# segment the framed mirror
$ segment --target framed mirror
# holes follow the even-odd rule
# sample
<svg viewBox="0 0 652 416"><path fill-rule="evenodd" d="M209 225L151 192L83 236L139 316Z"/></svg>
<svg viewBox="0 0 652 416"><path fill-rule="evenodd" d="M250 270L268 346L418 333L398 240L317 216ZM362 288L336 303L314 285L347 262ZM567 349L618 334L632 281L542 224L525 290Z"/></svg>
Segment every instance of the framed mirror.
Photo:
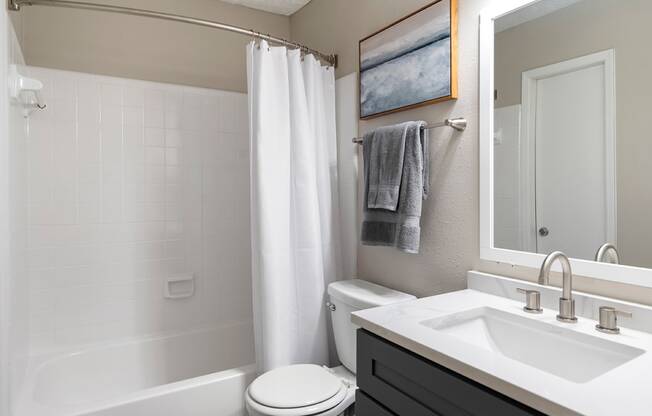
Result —
<svg viewBox="0 0 652 416"><path fill-rule="evenodd" d="M508 0L482 13L480 24L480 127L481 259L538 268L549 251L561 250L570 257L574 273L596 278L652 287L652 131L647 127L652 111L652 54L647 43L652 35L652 27L647 20L652 14L652 2L593 0Z"/></svg>

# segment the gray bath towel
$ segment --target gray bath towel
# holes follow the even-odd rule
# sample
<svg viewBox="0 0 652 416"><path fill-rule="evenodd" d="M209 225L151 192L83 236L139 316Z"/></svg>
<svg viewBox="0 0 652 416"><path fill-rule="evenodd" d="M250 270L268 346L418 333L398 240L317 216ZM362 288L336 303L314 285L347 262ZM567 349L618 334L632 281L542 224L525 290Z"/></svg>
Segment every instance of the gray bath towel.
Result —
<svg viewBox="0 0 652 416"><path fill-rule="evenodd" d="M429 158L427 132L424 121L409 122L406 128L403 162L399 192L399 198L396 212L384 209L367 208L367 200L369 189L370 154L371 148L366 144L367 136L363 144L364 171L365 185L363 202L363 220L361 236L362 245L394 246L403 251L410 253L418 253L420 244L420 219L422 207L422 201L427 198L429 183Z"/></svg>
<svg viewBox="0 0 652 416"><path fill-rule="evenodd" d="M396 211L399 198L399 192L403 170L403 163L405 148L405 139L410 123L403 123L379 128L366 134L363 140L366 158L364 163L368 165L368 191L366 200L367 208L374 209L381 209Z"/></svg>

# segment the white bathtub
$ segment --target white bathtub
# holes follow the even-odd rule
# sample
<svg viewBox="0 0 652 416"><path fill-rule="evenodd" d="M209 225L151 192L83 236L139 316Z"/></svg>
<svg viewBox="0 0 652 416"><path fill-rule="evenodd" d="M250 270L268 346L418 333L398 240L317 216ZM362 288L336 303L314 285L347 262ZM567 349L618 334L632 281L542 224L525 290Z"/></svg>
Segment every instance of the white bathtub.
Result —
<svg viewBox="0 0 652 416"><path fill-rule="evenodd" d="M100 346L32 363L16 412L16 416L71 416L75 415L100 416L244 416L243 393L255 375L254 346L251 322L219 328L205 329Z"/></svg>

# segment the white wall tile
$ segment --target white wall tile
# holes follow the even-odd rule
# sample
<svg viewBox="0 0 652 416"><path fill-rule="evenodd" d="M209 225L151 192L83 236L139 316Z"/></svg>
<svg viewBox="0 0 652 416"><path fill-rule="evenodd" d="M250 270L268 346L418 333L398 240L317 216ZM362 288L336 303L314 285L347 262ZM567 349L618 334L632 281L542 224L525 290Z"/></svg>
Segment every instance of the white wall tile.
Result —
<svg viewBox="0 0 652 416"><path fill-rule="evenodd" d="M61 98L53 100L48 103L52 116L57 120L62 121L74 121L76 118L77 104L75 98Z"/></svg>
<svg viewBox="0 0 652 416"><path fill-rule="evenodd" d="M147 167L145 170L145 182L148 184L156 184L161 185L166 183L166 166L158 166L152 165Z"/></svg>
<svg viewBox="0 0 652 416"><path fill-rule="evenodd" d="M163 108L153 107L146 105L144 112L144 121L146 127L152 127L161 128L165 127L165 112Z"/></svg>
<svg viewBox="0 0 652 416"><path fill-rule="evenodd" d="M145 163L149 165L165 165L165 148L161 147L147 146L145 149Z"/></svg>
<svg viewBox="0 0 652 416"><path fill-rule="evenodd" d="M181 91L178 90L174 91L167 91L165 95L165 105L164 109L165 119L165 128L179 128L181 123L181 114L183 110L183 102L182 100L183 96Z"/></svg>
<svg viewBox="0 0 652 416"><path fill-rule="evenodd" d="M161 128L145 128L145 145L150 146L165 146L165 130Z"/></svg>
<svg viewBox="0 0 652 416"><path fill-rule="evenodd" d="M180 168L177 166L166 166L165 169L165 179L166 183L171 184L178 184L180 179Z"/></svg>
<svg viewBox="0 0 652 416"><path fill-rule="evenodd" d="M123 107L124 126L133 126L142 127L144 124L144 111L142 107L128 106Z"/></svg>
<svg viewBox="0 0 652 416"><path fill-rule="evenodd" d="M220 100L219 96L205 95L202 97L201 110L201 125L209 131L214 133L219 130L220 122L221 118L215 115L220 115Z"/></svg>
<svg viewBox="0 0 652 416"><path fill-rule="evenodd" d="M183 134L182 131L175 129L165 129L165 147L181 147Z"/></svg>
<svg viewBox="0 0 652 416"><path fill-rule="evenodd" d="M123 102L125 106L143 107L145 100L145 88L137 82L132 83L128 83L124 85L123 94Z"/></svg>
<svg viewBox="0 0 652 416"><path fill-rule="evenodd" d="M102 107L109 106L123 106L123 90L121 85L117 84L101 83L100 86L100 90Z"/></svg>
<svg viewBox="0 0 652 416"><path fill-rule="evenodd" d="M176 166L180 164L180 155L181 151L179 149L175 148L166 148L165 151L165 164L168 166Z"/></svg>
<svg viewBox="0 0 652 416"><path fill-rule="evenodd" d="M142 146L145 144L144 139L145 135L145 131L142 126L134 125L126 125L126 123L123 127L123 134L125 146Z"/></svg>
<svg viewBox="0 0 652 416"><path fill-rule="evenodd" d="M94 224L99 222L100 218L100 206L99 201L94 201L92 202L79 203L77 207L78 213L78 222L81 224Z"/></svg>
<svg viewBox="0 0 652 416"><path fill-rule="evenodd" d="M165 186L164 184L147 183L145 187L145 202L165 202L166 199Z"/></svg>
<svg viewBox="0 0 652 416"><path fill-rule="evenodd" d="M92 122L87 123L78 123L77 127L78 129L77 143L78 159L80 163L91 164L96 164L100 162L101 146L101 141L100 128L99 124L95 124Z"/></svg>
<svg viewBox="0 0 652 416"><path fill-rule="evenodd" d="M102 104L101 108L101 112L100 116L102 125L115 126L121 127L123 123L122 117L122 113L123 107L119 105L107 104Z"/></svg>
<svg viewBox="0 0 652 416"><path fill-rule="evenodd" d="M160 88L146 87L144 93L144 103L146 107L153 108L164 108L165 92Z"/></svg>
<svg viewBox="0 0 652 416"><path fill-rule="evenodd" d="M77 89L77 80L71 75L62 74L58 74L58 76L52 76L53 84L53 88L54 94L53 98L56 100L70 100L74 101L76 99Z"/></svg>
<svg viewBox="0 0 652 416"><path fill-rule="evenodd" d="M202 325L216 325L240 319L251 319L251 291L249 259L248 176L247 160L239 160L239 152L248 155L246 95L38 68L32 68L43 81L53 108L30 117L27 142L27 256L29 303L29 340L33 353L76 348L84 344ZM163 299L164 278L182 273L193 273L196 277L196 296L183 300Z"/></svg>
<svg viewBox="0 0 652 416"><path fill-rule="evenodd" d="M145 161L145 148L143 145L133 144L129 143L125 138L124 157L124 162L127 164L134 165L143 164Z"/></svg>

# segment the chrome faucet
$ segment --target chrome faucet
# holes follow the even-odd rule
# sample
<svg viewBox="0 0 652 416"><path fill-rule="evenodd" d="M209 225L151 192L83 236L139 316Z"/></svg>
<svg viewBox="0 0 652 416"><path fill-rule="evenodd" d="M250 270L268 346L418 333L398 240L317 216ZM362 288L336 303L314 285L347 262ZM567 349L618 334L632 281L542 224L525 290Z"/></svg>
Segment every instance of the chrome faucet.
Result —
<svg viewBox="0 0 652 416"><path fill-rule="evenodd" d="M575 302L572 296L572 275L571 266L568 257L562 252L556 251L551 253L545 258L540 270L538 283L542 285L549 285L549 276L552 265L558 259L562 268L563 275L562 292L562 296L559 300L559 313L556 319L562 322L573 323L577 322L577 318L575 315Z"/></svg>
<svg viewBox="0 0 652 416"><path fill-rule="evenodd" d="M605 262L605 259L607 259L607 254L611 253L608 263L619 264L619 254L614 244L610 243L604 243L598 250L595 256L595 262Z"/></svg>
<svg viewBox="0 0 652 416"><path fill-rule="evenodd" d="M618 310L612 307L603 306L599 308L599 324L595 325L598 331L610 334L619 334L620 330L617 324L617 316L632 317L632 313Z"/></svg>

